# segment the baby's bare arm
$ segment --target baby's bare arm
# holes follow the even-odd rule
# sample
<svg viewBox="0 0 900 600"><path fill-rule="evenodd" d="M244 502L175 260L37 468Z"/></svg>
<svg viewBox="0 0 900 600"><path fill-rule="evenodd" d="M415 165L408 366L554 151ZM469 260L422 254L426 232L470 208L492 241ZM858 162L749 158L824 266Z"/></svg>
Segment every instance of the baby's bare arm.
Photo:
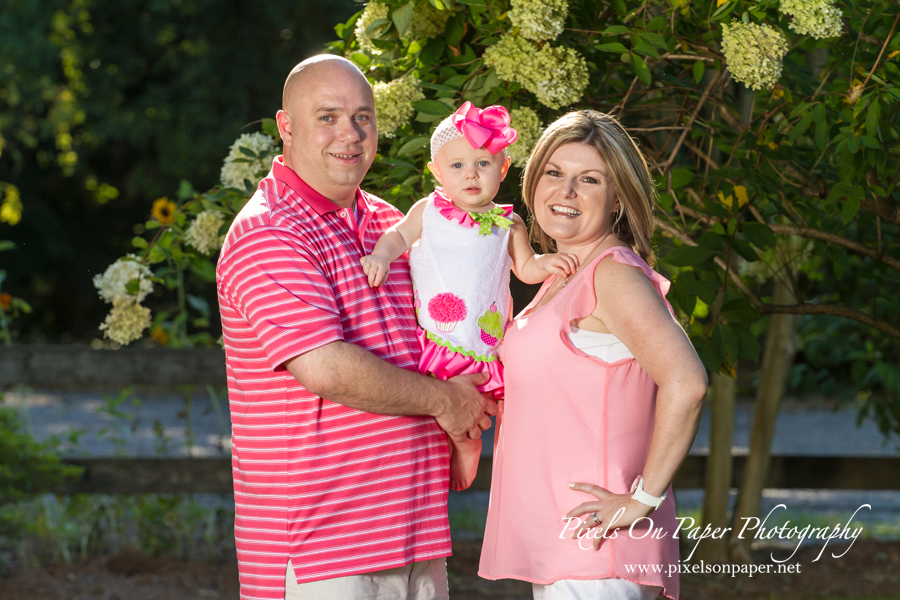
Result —
<svg viewBox="0 0 900 600"><path fill-rule="evenodd" d="M509 253L513 262L512 269L518 279L525 283L531 284L540 283L547 279L551 274L566 276L574 273L578 266L578 259L574 255L565 253L557 254L540 255L536 254L531 246L528 236L528 232L524 222L515 212L512 216L513 221L510 232Z"/></svg>
<svg viewBox="0 0 900 600"><path fill-rule="evenodd" d="M390 264L408 250L421 237L422 227L422 215L427 198L416 203L402 220L387 230L381 237L370 255L362 257L360 261L371 287L378 287L386 278L390 270Z"/></svg>

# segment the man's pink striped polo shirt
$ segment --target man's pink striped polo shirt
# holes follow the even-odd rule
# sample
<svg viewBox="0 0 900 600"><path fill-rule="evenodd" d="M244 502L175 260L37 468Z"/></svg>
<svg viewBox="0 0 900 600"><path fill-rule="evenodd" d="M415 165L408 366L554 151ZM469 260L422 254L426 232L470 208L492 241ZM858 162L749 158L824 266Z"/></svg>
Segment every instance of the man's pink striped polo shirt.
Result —
<svg viewBox="0 0 900 600"><path fill-rule="evenodd" d="M359 226L348 209L340 209L301 180L279 157L227 234L217 268L217 287L224 335L232 425L232 450L236 509L235 531L242 599L283 599L285 570L289 556L300 583L374 571L450 555L450 539L446 507L449 462L446 437L433 418L378 415L355 410L311 394L283 367L284 361L338 340L354 343L398 367L416 371L419 355L408 263L404 257L393 264L388 280L378 288L370 288L358 260L370 252L383 232L403 216L399 211L378 198L357 190Z"/></svg>

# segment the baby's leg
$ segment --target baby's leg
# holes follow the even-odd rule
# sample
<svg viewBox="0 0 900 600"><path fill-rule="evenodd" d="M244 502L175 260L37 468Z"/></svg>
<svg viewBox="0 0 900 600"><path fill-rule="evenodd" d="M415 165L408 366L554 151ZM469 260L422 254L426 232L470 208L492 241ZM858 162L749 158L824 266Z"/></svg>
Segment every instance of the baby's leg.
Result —
<svg viewBox="0 0 900 600"><path fill-rule="evenodd" d="M467 438L463 443L450 442L451 457L450 470L450 489L454 491L461 491L467 489L472 483L476 475L482 444L481 439L475 440Z"/></svg>

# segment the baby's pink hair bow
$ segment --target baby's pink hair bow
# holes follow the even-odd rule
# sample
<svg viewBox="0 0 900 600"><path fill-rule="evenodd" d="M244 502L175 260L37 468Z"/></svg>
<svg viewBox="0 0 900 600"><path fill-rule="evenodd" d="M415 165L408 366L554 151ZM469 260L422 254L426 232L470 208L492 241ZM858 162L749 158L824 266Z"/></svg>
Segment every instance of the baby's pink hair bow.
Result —
<svg viewBox="0 0 900 600"><path fill-rule="evenodd" d="M496 154L517 140L517 131L510 126L510 115L505 107L496 105L480 110L467 100L451 117L454 124L474 149L484 147L492 154Z"/></svg>

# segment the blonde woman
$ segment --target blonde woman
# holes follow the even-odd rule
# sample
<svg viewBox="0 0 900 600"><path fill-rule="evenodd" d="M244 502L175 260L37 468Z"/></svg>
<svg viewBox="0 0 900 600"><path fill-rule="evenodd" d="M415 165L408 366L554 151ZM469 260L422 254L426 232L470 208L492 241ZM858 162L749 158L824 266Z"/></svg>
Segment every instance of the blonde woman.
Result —
<svg viewBox="0 0 900 600"><path fill-rule="evenodd" d="M594 111L570 112L548 127L534 148L524 174L523 196L532 216L532 237L543 249L576 254L580 267L569 277L552 276L507 332L500 354L506 369L506 405L498 436L489 509L479 575L488 579L511 578L533 582L535 599L638 600L678 596L676 519L670 483L696 435L707 385L706 371L664 297L670 283L651 268L654 188L644 158L627 132L613 117Z"/></svg>

